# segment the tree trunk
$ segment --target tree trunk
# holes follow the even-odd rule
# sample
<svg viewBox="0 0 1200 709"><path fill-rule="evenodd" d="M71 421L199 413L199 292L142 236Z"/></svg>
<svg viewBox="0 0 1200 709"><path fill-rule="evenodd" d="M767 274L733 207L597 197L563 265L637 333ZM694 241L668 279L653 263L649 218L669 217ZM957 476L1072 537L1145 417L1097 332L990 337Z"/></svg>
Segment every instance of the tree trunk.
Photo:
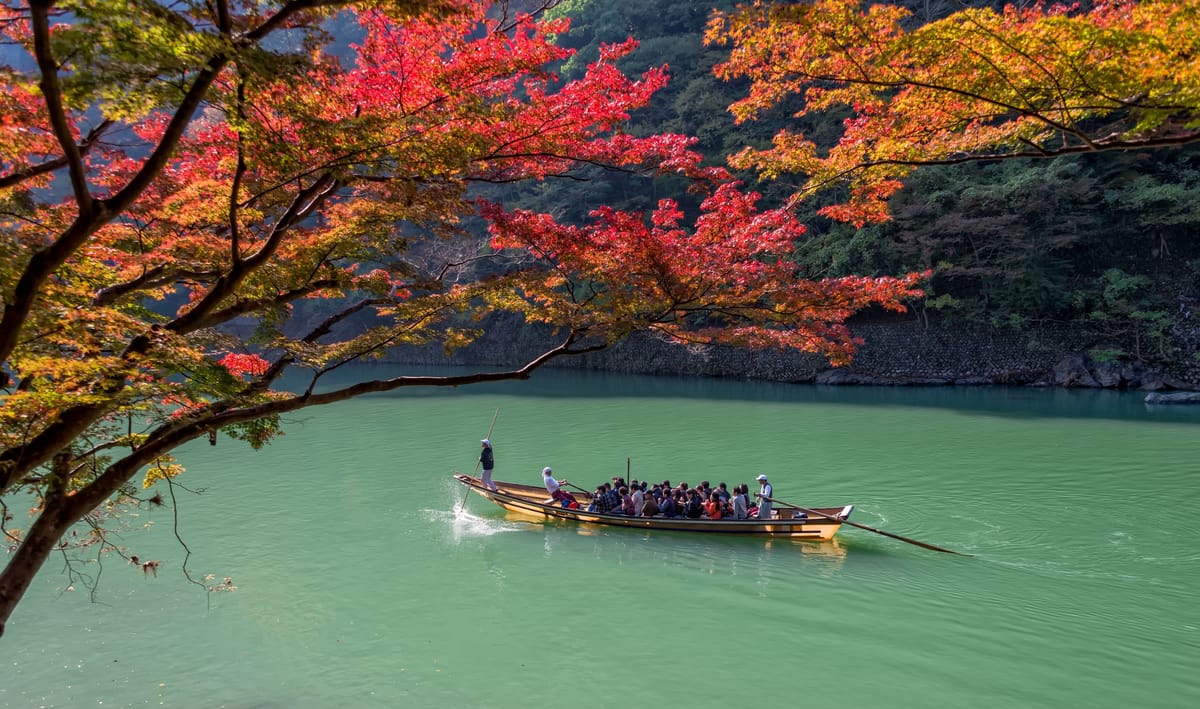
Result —
<svg viewBox="0 0 1200 709"><path fill-rule="evenodd" d="M37 518L25 537L0 574L0 636L2 638L7 621L40 570L61 539L79 518L72 519L68 510L73 506L60 499L51 507L50 503Z"/></svg>

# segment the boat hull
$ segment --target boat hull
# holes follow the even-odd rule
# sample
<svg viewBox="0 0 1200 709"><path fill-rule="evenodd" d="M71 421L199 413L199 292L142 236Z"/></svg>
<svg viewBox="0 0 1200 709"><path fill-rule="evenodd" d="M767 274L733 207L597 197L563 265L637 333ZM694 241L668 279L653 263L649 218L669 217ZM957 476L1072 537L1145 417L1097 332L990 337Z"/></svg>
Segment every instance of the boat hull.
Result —
<svg viewBox="0 0 1200 709"><path fill-rule="evenodd" d="M567 509L550 500L545 488L496 481L497 491L483 487L479 479L457 472L454 477L472 491L508 511L530 520L541 521L555 520L643 530L668 530L694 533L815 540L824 541L832 539L852 510L852 505L833 508L811 508L827 517L810 516L806 520L783 516L768 520L729 520L693 519L657 516L651 517L638 517L585 511L591 496L576 493L581 509ZM791 510L775 508L776 514L791 514Z"/></svg>

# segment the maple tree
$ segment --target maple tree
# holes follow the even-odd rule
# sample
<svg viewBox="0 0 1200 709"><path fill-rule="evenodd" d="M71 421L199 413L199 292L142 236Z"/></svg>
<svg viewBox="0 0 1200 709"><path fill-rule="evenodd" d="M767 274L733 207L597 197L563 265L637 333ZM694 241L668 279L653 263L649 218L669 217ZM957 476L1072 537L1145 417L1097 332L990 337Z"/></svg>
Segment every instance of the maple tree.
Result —
<svg viewBox="0 0 1200 709"><path fill-rule="evenodd" d="M634 138L618 128L667 81L664 67L627 77L614 64L634 48L632 41L607 47L581 78L562 83L551 69L569 55L552 41L567 23L464 0L350 2L345 0L217 0L178 4L35 0L0 4L0 32L24 57L0 68L0 251L0 521L10 553L0 577L0 632L44 561L55 551L126 554L105 538L105 520L125 505L162 503L154 484L172 485L182 468L171 452L186 441L223 434L260 447L279 431L280 414L377 391L524 378L551 359L603 349L636 330L656 330L679 340L796 348L845 362L856 344L842 321L870 303L898 309L920 277L807 280L786 257L803 227L783 210L762 210L723 168L705 167L688 137L665 134ZM481 199L472 186L568 176L581 166L685 176L707 197L693 224L668 200L649 216L599 208L588 225L571 225ZM558 344L516 368L451 376L401 376L322 388L325 374L397 347L435 343L456 348L480 336L480 319L500 311L554 327ZM346 51L322 27L354 12L363 38ZM279 386L286 371L308 374L299 391ZM32 506L32 522L23 529L13 511Z"/></svg>
<svg viewBox="0 0 1200 709"><path fill-rule="evenodd" d="M1200 76L1195 59L1200 48L1200 0L1111 0L1081 5L1035 3L1026 7L968 8L927 24L912 23L909 10L890 4L867 5L859 0L820 0L810 3L780 4L761 2L713 15L706 32L707 42L731 46L729 58L714 69L721 78L749 78L749 93L730 107L738 121L751 120L767 108L799 100L798 117L837 111L848 113L835 146L818 145L801 133L782 129L767 149L746 148L731 159L731 166L756 170L769 179L792 173L804 178L795 200L832 188L848 190L847 200L821 209L825 216L859 225L889 219L887 201L918 166L1025 157L1042 157L1109 150L1152 149L1200 142Z"/></svg>

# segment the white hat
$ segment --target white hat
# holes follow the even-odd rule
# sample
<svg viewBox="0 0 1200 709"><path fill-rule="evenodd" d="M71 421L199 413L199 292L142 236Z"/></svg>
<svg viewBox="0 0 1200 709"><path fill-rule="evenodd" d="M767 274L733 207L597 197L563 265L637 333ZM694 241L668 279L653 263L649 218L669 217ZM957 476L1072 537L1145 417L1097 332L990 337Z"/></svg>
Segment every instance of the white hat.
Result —
<svg viewBox="0 0 1200 709"><path fill-rule="evenodd" d="M481 439L481 444L485 445L490 446L490 440L488 439Z"/></svg>
<svg viewBox="0 0 1200 709"><path fill-rule="evenodd" d="M761 474L755 479L758 481L767 481L768 479L766 475L765 474Z"/></svg>
<svg viewBox="0 0 1200 709"><path fill-rule="evenodd" d="M547 475L551 473L552 469L549 467L545 467L543 470L543 475Z"/></svg>

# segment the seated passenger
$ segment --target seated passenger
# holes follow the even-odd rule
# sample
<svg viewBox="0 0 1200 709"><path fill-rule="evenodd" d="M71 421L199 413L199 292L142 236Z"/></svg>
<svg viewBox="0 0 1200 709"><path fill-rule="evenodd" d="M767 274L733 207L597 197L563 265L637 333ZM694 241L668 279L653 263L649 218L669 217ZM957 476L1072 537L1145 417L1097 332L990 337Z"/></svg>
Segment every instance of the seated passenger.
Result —
<svg viewBox="0 0 1200 709"><path fill-rule="evenodd" d="M646 517L652 517L660 513L660 509L658 503L653 495L647 494L641 511L641 516Z"/></svg>
<svg viewBox="0 0 1200 709"><path fill-rule="evenodd" d="M710 519L717 520L722 519L723 507L721 499L717 493L713 492L708 501L704 504L706 514Z"/></svg>
<svg viewBox="0 0 1200 709"><path fill-rule="evenodd" d="M607 483L606 482L605 487L609 503L608 507L610 512L616 514L621 514L622 498L617 488Z"/></svg>
<svg viewBox="0 0 1200 709"><path fill-rule="evenodd" d="M543 481L546 488L554 501L559 502L564 508L573 503L578 507L576 499L572 494L562 489L561 486L567 483L566 478L560 481L553 478L551 467L545 467L543 471Z"/></svg>
<svg viewBox="0 0 1200 709"><path fill-rule="evenodd" d="M664 494L659 510L662 515L666 517L677 517L680 513L679 508L676 502L675 496L672 494Z"/></svg>
<svg viewBox="0 0 1200 709"><path fill-rule="evenodd" d="M732 501L732 515L734 519L744 520L749 518L748 509L748 497L747 492L749 488L745 485L739 485L734 487L734 495Z"/></svg>
<svg viewBox="0 0 1200 709"><path fill-rule="evenodd" d="M628 487L621 487L620 492L622 503L621 513L630 516L635 516L636 512L634 507L632 495L631 495Z"/></svg>
<svg viewBox="0 0 1200 709"><path fill-rule="evenodd" d="M688 496L684 511L684 515L690 519L700 519L703 513L703 504L697 492L693 489L688 491Z"/></svg>
<svg viewBox="0 0 1200 709"><path fill-rule="evenodd" d="M609 493L608 483L598 486L593 501L591 511L602 513L612 513L615 505L613 498Z"/></svg>

